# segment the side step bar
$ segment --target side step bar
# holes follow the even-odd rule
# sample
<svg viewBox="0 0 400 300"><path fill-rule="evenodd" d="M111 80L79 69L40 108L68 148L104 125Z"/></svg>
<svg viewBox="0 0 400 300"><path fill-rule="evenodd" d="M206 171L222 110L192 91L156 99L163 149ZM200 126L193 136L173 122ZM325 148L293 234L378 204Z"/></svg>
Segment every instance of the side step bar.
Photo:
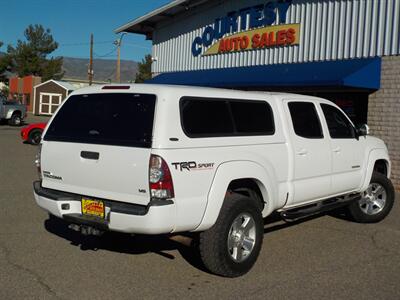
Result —
<svg viewBox="0 0 400 300"><path fill-rule="evenodd" d="M360 199L360 194L345 195L347 196L326 199L318 202L303 206L292 208L285 210L281 210L280 214L283 219L288 222L292 222L300 219L332 210L349 205L353 201Z"/></svg>

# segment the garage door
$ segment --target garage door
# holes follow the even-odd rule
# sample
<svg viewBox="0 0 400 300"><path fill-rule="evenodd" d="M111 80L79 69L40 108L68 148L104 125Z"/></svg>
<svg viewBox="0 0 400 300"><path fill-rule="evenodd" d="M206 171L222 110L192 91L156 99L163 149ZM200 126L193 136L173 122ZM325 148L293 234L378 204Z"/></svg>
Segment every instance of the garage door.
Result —
<svg viewBox="0 0 400 300"><path fill-rule="evenodd" d="M40 95L40 102L39 113L45 115L52 115L56 111L58 107L61 103L62 98L62 94L42 93Z"/></svg>

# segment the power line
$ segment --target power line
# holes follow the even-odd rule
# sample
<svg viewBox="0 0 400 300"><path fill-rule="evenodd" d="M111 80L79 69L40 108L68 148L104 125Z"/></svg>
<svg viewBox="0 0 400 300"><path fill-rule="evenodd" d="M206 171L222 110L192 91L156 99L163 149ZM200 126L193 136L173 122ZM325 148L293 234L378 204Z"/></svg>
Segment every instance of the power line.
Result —
<svg viewBox="0 0 400 300"><path fill-rule="evenodd" d="M115 69L107 76L103 78L106 78L106 80L110 79L111 81L116 71Z"/></svg>
<svg viewBox="0 0 400 300"><path fill-rule="evenodd" d="M100 58L105 57L116 56L114 55L110 55L116 52L115 51L117 50L117 47L114 48L114 49L107 53L102 55L97 55L99 54L95 53L95 57Z"/></svg>
<svg viewBox="0 0 400 300"><path fill-rule="evenodd" d="M90 45L90 42L79 42L77 43L69 43L59 44L59 46L67 47L68 46L81 46ZM97 42L94 42L94 44L107 44L115 42L113 41L101 41Z"/></svg>

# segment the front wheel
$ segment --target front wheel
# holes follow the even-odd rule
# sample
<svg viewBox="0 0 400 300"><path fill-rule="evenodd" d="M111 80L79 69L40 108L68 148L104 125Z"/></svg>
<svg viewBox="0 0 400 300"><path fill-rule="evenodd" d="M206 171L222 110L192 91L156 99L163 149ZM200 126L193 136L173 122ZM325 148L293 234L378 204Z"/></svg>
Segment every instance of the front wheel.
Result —
<svg viewBox="0 0 400 300"><path fill-rule="evenodd" d="M354 221L361 223L374 223L383 220L389 213L393 207L395 195L394 188L390 180L382 174L374 172L372 176L371 181L366 191L361 194L361 198L349 205L347 209L350 216Z"/></svg>
<svg viewBox="0 0 400 300"><path fill-rule="evenodd" d="M238 194L235 194L226 198L223 205L219 216L213 227L206 231L201 233L199 244L201 258L206 268L213 273L219 275L227 277L238 277L248 272L252 267L257 259L262 245L263 235L263 221L260 209L255 200Z"/></svg>
<svg viewBox="0 0 400 300"><path fill-rule="evenodd" d="M38 129L33 129L29 134L29 138L28 136L29 142L33 145L37 145L39 144L41 140L42 130Z"/></svg>
<svg viewBox="0 0 400 300"><path fill-rule="evenodd" d="M21 126L22 124L22 118L18 113L14 113L9 121L9 125L14 126Z"/></svg>

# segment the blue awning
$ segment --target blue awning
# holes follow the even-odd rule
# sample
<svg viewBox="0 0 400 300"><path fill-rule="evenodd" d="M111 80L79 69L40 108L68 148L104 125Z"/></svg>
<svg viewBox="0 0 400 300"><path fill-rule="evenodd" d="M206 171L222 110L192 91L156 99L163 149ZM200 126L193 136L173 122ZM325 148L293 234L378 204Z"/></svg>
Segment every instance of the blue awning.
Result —
<svg viewBox="0 0 400 300"><path fill-rule="evenodd" d="M372 58L370 59L358 59L334 61L290 64L284 64L261 66L230 68L183 72L165 73L157 76L146 83L202 86L231 88L254 87L344 87L376 90L380 88L381 64L381 58Z"/></svg>

